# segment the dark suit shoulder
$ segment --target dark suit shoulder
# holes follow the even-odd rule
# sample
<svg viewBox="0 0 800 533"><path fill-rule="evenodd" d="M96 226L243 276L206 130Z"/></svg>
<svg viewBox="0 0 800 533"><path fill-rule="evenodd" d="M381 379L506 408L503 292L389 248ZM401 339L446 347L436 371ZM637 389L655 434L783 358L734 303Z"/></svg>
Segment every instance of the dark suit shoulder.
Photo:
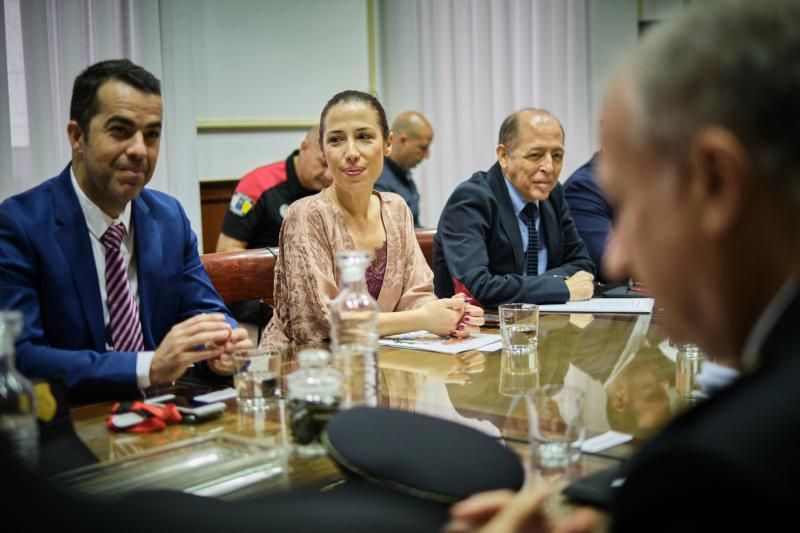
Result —
<svg viewBox="0 0 800 533"><path fill-rule="evenodd" d="M62 178L60 175L56 177L50 178L35 186L22 192L16 194L7 198L0 204L6 207L10 206L21 207L33 206L41 202L43 197L52 196L54 186L58 184L58 180Z"/></svg>
<svg viewBox="0 0 800 533"><path fill-rule="evenodd" d="M800 358L784 357L779 362L743 378L677 419L629 462L627 479L620 493L615 513L619 526L615 530L636 530L632 526L646 526L647 515L666 516L667 509L682 508L684 502L695 500L702 503L701 508L722 530L728 522L747 530L746 524L754 524L771 516L779 516L791 506L800 472L800 461L797 457L796 443L800 441L800 411L787 407L800 404ZM670 531L670 521L655 529L640 529L651 531ZM731 502L746 501L743 508L730 507ZM676 522L690 513L688 508L685 513L672 517Z"/></svg>
<svg viewBox="0 0 800 533"><path fill-rule="evenodd" d="M565 181L563 188L564 196L571 209L585 210L590 206L595 206L610 214L611 209L608 201L602 192L593 173L593 168L589 162L577 170Z"/></svg>
<svg viewBox="0 0 800 533"><path fill-rule="evenodd" d="M596 183L594 176L595 173L594 168L594 164L596 155L573 172L565 182L565 187L568 191L573 187Z"/></svg>
<svg viewBox="0 0 800 533"><path fill-rule="evenodd" d="M442 231L446 231L449 223L461 224L463 216L469 216L471 224L483 225L488 224L493 225L497 215L498 201L490 186L488 177L486 172L478 171L470 178L457 186L450 195L442 211L436 238L440 238ZM457 215L459 221L449 219Z"/></svg>
<svg viewBox="0 0 800 533"><path fill-rule="evenodd" d="M712 447L716 453L754 466L765 464L763 450L768 449L774 454L789 452L787 441L800 442L800 410L786 407L800 404L800 357L784 357L775 363L743 378L674 422L663 434L665 442L700 449ZM800 459L790 461L800 476ZM773 455L770 461L776 460L777 456Z"/></svg>
<svg viewBox="0 0 800 533"><path fill-rule="evenodd" d="M58 180L63 179L62 175L46 180L32 188L10 197L0 203L0 213L13 218L16 222L24 225L33 224L40 225L44 219L52 219L53 211L53 200L56 188L64 184Z"/></svg>
<svg viewBox="0 0 800 533"><path fill-rule="evenodd" d="M470 178L462 182L454 189L449 198L447 203L449 204L466 200L473 200L478 201L490 198L494 199L494 195L491 189L487 172L479 171L473 174Z"/></svg>
<svg viewBox="0 0 800 533"><path fill-rule="evenodd" d="M586 191L586 190L599 193L599 186L591 176L585 175L574 174L564 182L564 191L566 196L581 191Z"/></svg>

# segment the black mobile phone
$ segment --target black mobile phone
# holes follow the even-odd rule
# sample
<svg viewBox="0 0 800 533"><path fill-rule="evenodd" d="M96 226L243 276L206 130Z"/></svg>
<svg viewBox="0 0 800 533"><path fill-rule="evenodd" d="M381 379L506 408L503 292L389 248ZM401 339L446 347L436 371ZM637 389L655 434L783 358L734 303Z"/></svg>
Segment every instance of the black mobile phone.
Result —
<svg viewBox="0 0 800 533"><path fill-rule="evenodd" d="M223 402L215 402L212 403L196 407L178 405L178 410L182 416L181 422L187 424L195 424L216 418L222 415L226 408L226 404Z"/></svg>

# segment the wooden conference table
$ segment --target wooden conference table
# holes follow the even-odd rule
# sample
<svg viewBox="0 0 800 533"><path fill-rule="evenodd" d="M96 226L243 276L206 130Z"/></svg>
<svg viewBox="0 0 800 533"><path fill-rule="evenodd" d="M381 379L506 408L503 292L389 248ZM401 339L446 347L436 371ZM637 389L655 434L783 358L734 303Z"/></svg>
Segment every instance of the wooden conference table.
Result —
<svg viewBox="0 0 800 533"><path fill-rule="evenodd" d="M455 356L427 352L382 347L380 353L380 405L428 414L471 426L502 439L517 452L531 475L526 408L520 394L531 386L563 383L581 386L586 392L586 426L590 436L610 429L636 434L634 441L594 454L584 454L576 475L585 475L628 457L651 432L661 427L688 401L687 378L681 365L676 366L674 352L659 328L657 315L633 315L543 314L540 319L538 354L533 362L525 363L511 361L501 351ZM266 447L286 448L291 441L283 407L271 410L262 419L238 412L235 402L231 400L222 418L196 425L174 425L161 432L142 434L111 432L105 426L111 403L75 407L72 412L77 433L100 461L123 461L158 447L206 436L234 435L255 440ZM343 478L334 465L325 455L309 458L289 453L287 460L286 484L293 486L312 485L325 486ZM283 375L296 369L295 355L287 354L282 363ZM570 508L566 501L554 498L558 513ZM565 484L564 480L554 479L549 482Z"/></svg>

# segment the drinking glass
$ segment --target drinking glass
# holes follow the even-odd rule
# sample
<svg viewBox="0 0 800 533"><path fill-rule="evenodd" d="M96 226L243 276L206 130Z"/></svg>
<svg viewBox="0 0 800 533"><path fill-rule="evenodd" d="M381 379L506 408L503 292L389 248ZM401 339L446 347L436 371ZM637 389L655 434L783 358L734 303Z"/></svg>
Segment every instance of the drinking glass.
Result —
<svg viewBox="0 0 800 533"><path fill-rule="evenodd" d="M543 385L529 391L525 398L528 415L529 438L532 450L533 465L545 472L561 469L567 471L580 459L581 446L585 438L584 412L584 392L578 388L562 385Z"/></svg>
<svg viewBox="0 0 800 533"><path fill-rule="evenodd" d="M234 364L234 384L237 391L237 401L240 409L246 412L261 410L276 406L281 397L279 381L281 364L281 352L262 348L253 348L236 352L233 356Z"/></svg>
<svg viewBox="0 0 800 533"><path fill-rule="evenodd" d="M527 356L536 351L539 320L539 308L536 304L522 303L511 303L498 306L498 310L503 349L510 353L521 356Z"/></svg>

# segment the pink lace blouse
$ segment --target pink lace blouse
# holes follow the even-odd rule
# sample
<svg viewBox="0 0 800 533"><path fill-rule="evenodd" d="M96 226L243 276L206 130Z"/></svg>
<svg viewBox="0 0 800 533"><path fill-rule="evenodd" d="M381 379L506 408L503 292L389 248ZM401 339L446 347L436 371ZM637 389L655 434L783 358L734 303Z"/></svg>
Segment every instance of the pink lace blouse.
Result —
<svg viewBox="0 0 800 533"><path fill-rule="evenodd" d="M341 285L340 274L335 264L335 253L339 250L355 250L355 245L338 207L321 193L297 201L291 205L281 227L278 259L276 263L274 291L275 304L273 316L261 340L261 345L273 348L283 348L290 344L302 344L318 342L330 338L330 318L329 303L339 292ZM385 251L376 254L367 276L369 292L375 297L382 312L398 311L414 309L435 298L432 287L433 275L420 248L413 229L413 218L404 200L396 194L373 192L381 199L381 215L386 234Z"/></svg>
<svg viewBox="0 0 800 533"><path fill-rule="evenodd" d="M375 248L372 262L367 268L365 274L368 291L373 298L378 299L383 282L386 269L387 257L387 245L385 240L383 245Z"/></svg>

